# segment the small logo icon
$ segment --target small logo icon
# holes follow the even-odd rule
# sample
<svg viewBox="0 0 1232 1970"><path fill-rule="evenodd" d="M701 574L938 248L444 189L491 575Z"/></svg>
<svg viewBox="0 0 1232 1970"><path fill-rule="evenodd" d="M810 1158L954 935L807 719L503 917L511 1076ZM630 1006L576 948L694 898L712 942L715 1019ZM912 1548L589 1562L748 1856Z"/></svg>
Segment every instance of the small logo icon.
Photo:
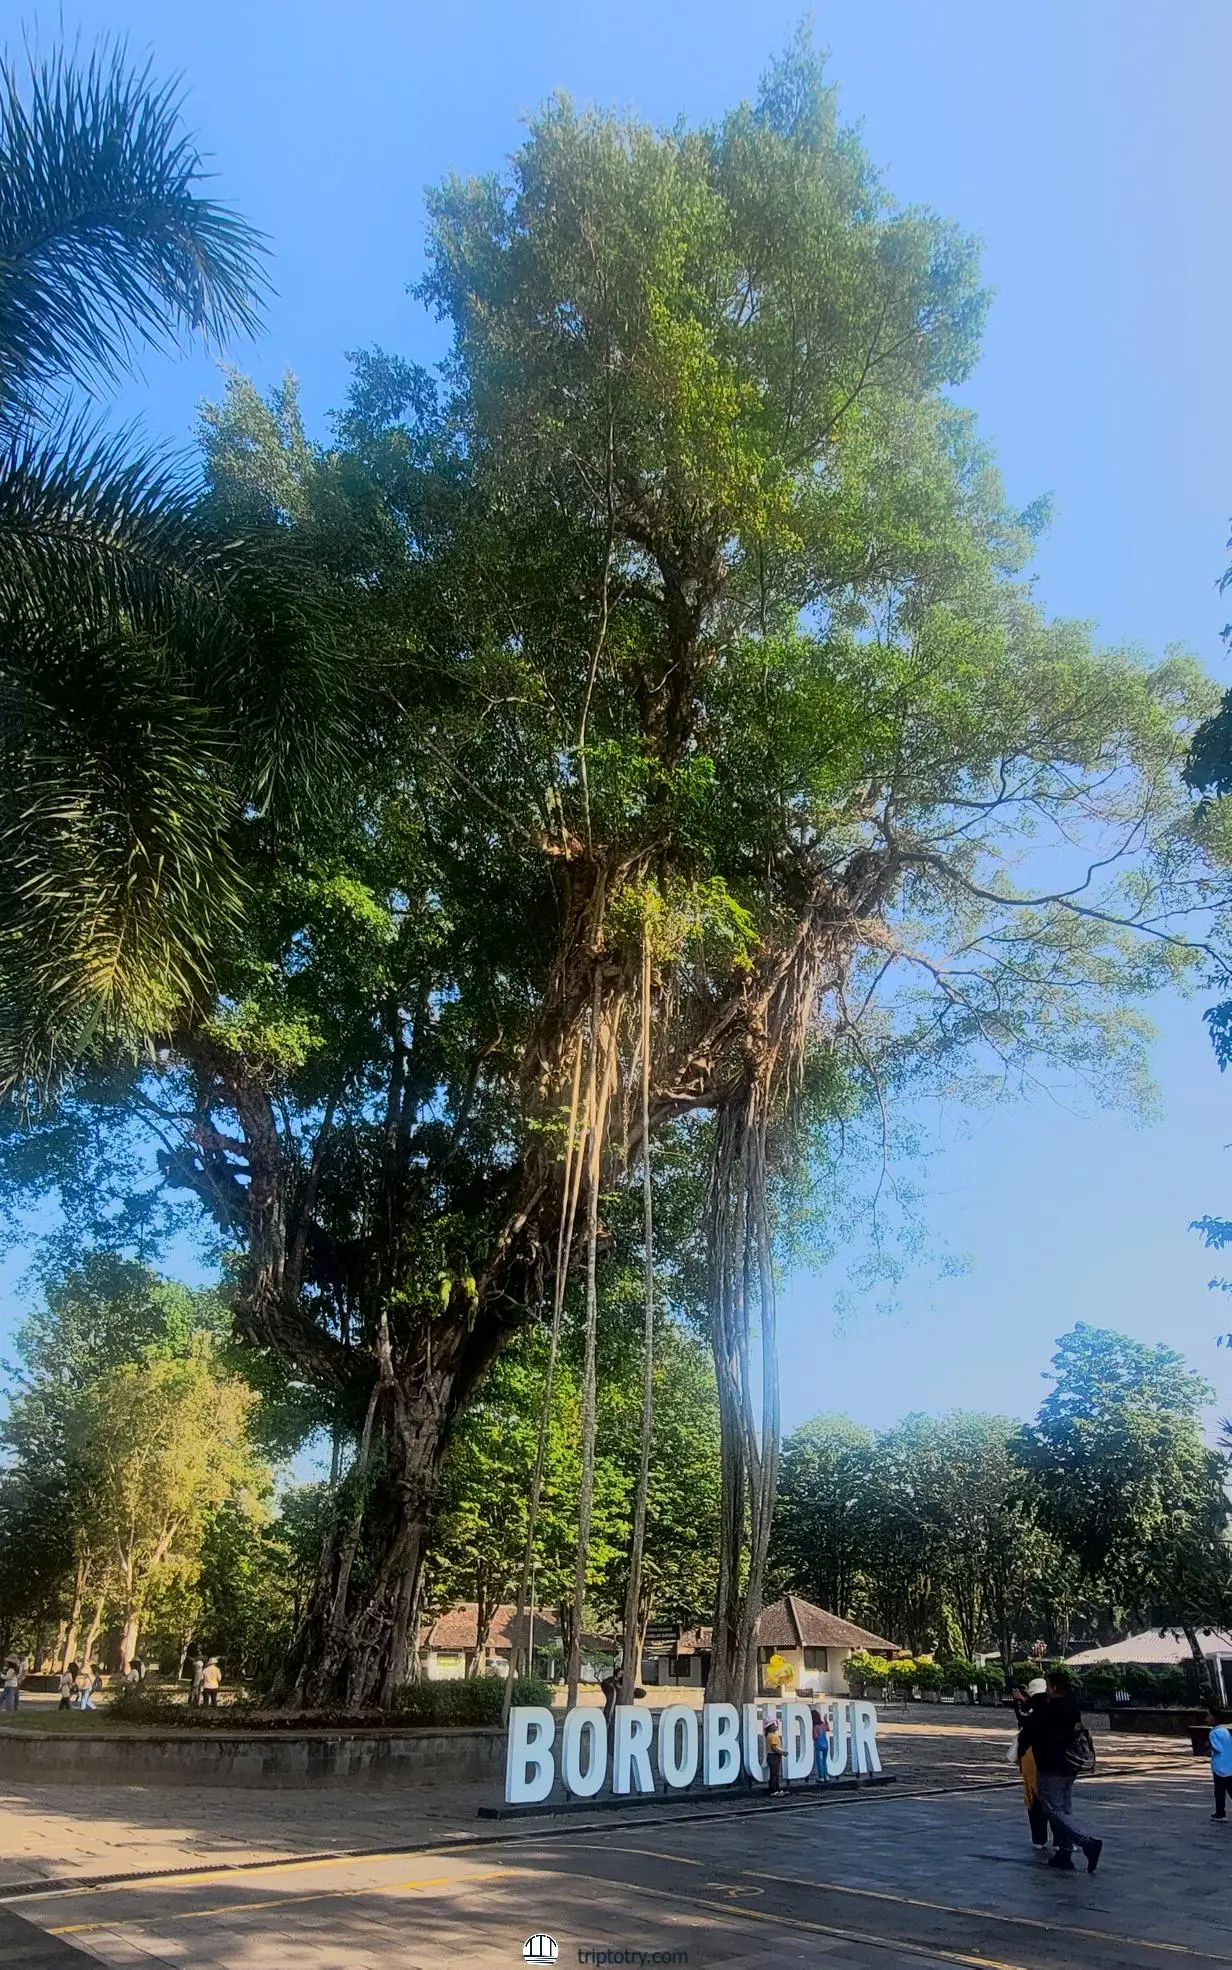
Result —
<svg viewBox="0 0 1232 1970"><path fill-rule="evenodd" d="M557 1941L550 1935L545 1933L539 1933L528 1938L523 1946L522 1954L525 1962L532 1965L541 1965L556 1964L559 1953Z"/></svg>

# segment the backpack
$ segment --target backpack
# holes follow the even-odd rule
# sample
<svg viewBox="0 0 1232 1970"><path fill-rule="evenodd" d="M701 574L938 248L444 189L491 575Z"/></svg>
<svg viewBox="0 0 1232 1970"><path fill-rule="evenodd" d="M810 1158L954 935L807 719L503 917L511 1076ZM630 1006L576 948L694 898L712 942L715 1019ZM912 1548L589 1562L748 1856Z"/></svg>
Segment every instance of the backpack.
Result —
<svg viewBox="0 0 1232 1970"><path fill-rule="evenodd" d="M1089 1729L1083 1724L1078 1724L1064 1755L1065 1772L1074 1777L1092 1775L1096 1767L1096 1752Z"/></svg>

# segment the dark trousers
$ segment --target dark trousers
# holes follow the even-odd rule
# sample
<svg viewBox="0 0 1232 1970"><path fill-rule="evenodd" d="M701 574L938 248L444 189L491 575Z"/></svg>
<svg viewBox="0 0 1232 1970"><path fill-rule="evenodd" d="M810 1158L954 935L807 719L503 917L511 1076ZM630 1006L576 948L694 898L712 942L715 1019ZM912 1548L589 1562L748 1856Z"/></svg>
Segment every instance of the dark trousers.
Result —
<svg viewBox="0 0 1232 1970"><path fill-rule="evenodd" d="M1212 1774L1214 1790L1216 1815L1221 1818L1226 1817L1226 1802L1229 1792L1232 1788L1232 1779L1216 1774Z"/></svg>
<svg viewBox="0 0 1232 1970"><path fill-rule="evenodd" d="M216 1689L204 1689L201 1694L203 1704L207 1707L216 1707L218 1692Z"/></svg>
<svg viewBox="0 0 1232 1970"><path fill-rule="evenodd" d="M1079 1827L1072 1814L1072 1796L1074 1780L1072 1776L1040 1772L1037 1779L1040 1798L1044 1807L1058 1853L1070 1853L1075 1846L1086 1850L1092 1837Z"/></svg>
<svg viewBox="0 0 1232 1970"><path fill-rule="evenodd" d="M782 1776L783 1753L770 1750L767 1754L769 1780L768 1791L773 1794L783 1791Z"/></svg>
<svg viewBox="0 0 1232 1970"><path fill-rule="evenodd" d="M1048 1821L1046 1809L1037 1794L1028 1807L1028 1814L1032 1845L1038 1848L1046 1847L1048 1840Z"/></svg>

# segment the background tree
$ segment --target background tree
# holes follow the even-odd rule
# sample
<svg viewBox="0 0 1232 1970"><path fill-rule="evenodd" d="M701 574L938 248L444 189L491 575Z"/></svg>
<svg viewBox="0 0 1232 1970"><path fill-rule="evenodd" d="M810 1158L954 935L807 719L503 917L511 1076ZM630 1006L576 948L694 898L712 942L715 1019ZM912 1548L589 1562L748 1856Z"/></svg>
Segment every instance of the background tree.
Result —
<svg viewBox="0 0 1232 1970"><path fill-rule="evenodd" d="M858 1602L863 1602L863 1583L874 1568L879 1526L875 1500L877 1442L874 1432L840 1415L822 1415L801 1426L785 1440L772 1549L773 1584L798 1593L842 1617L850 1618Z"/></svg>
<svg viewBox="0 0 1232 1970"><path fill-rule="evenodd" d="M1200 1418L1214 1391L1174 1351L1081 1323L1059 1341L1053 1360L1054 1387L1026 1436L1026 1454L1045 1526L1077 1559L1090 1585L1106 1581L1124 1603L1153 1606L1157 1616L1174 1621L1185 1631L1203 1696L1214 1698L1196 1627L1227 1617L1229 1581L1226 1459L1203 1443Z"/></svg>
<svg viewBox="0 0 1232 1970"><path fill-rule="evenodd" d="M86 1482L95 1537L112 1584L122 1625L120 1667L129 1667L152 1589L168 1574L198 1571L205 1528L224 1503L248 1487L268 1485L268 1474L255 1465L246 1428L255 1398L251 1389L236 1377L220 1372L208 1340L201 1336L187 1355L131 1363L109 1370L87 1385L71 1419L73 1449Z"/></svg>
<svg viewBox="0 0 1232 1970"><path fill-rule="evenodd" d="M8 1461L0 1508L5 1538L18 1546L33 1520L44 1519L47 1530L29 1540L23 1565L26 1599L61 1607L60 1664L97 1641L110 1604L124 1626L120 1650L123 1667L136 1649L141 1619L153 1596L166 1596L172 1575L195 1581L205 1529L226 1498L268 1489L268 1476L248 1435L257 1396L226 1364L226 1320L218 1290L191 1290L137 1265L100 1253L51 1284L44 1300L17 1333L16 1388L0 1430Z"/></svg>

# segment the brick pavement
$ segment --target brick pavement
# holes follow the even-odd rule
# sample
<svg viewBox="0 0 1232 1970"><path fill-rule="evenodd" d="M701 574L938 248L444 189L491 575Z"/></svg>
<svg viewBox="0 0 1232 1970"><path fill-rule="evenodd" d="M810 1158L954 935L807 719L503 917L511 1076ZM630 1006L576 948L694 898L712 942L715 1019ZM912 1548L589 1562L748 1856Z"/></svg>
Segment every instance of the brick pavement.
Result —
<svg viewBox="0 0 1232 1970"><path fill-rule="evenodd" d="M482 1848L468 1845L475 1799L457 1787L400 1814L388 1793L373 1802L345 1795L179 1793L173 1800L142 1788L96 1802L86 1821L75 1821L59 1787L53 1813L37 1797L5 1802L0 1849L31 1880L29 1843L42 1838L39 1874L89 1874L120 1857L196 1869L175 1878L27 1898L9 1905L39 1924L49 1943L83 1952L89 1962L216 1970L414 1970L446 1960L470 1970L520 1963L521 1940L540 1926L559 1936L564 1964L585 1948L687 1949L693 1966L816 1963L880 1970L961 1963L1027 1970L1089 1964L1091 1970L1172 1970L1179 1948L1197 1969L1232 1962L1223 1920L1229 1827L1210 1826L1204 1768L1175 1745L1101 1747L1101 1775L1082 1789L1083 1811L1109 1839L1107 1858L1094 1880L1041 1870L1028 1851L1022 1807L1002 1761L1007 1733L900 1726L886 1731L887 1764L902 1774L902 1787L812 1809L646 1826L622 1822L516 1832ZM403 1844L436 1828L437 1851L313 1863L302 1856L323 1846ZM238 1875L214 1872L202 1861L253 1859L274 1852L301 1856ZM0 1928L0 1959L56 1970L74 1958L10 1957Z"/></svg>

